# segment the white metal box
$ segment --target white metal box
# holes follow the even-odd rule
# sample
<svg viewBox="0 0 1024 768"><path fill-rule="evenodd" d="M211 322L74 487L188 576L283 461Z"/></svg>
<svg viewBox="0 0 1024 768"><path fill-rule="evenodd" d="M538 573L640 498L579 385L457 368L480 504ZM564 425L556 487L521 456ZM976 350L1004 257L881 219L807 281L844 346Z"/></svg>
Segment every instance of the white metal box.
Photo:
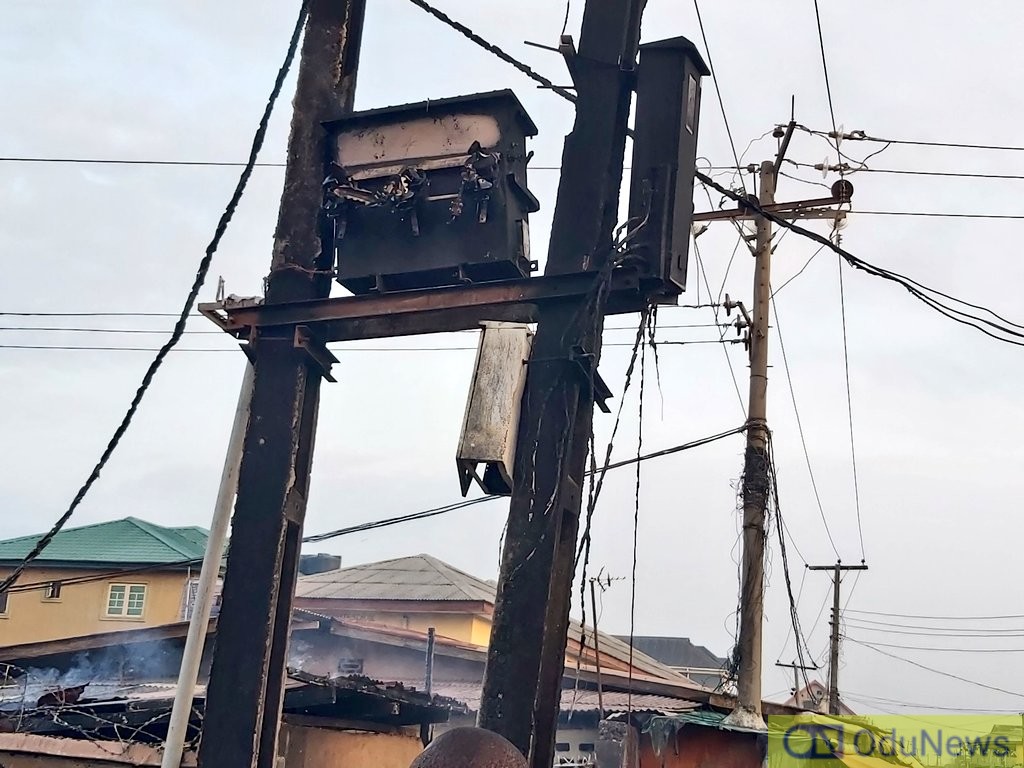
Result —
<svg viewBox="0 0 1024 768"><path fill-rule="evenodd" d="M517 433L533 334L529 327L522 324L498 322L484 322L480 337L477 356L456 458L463 497L467 494L474 479L488 495L511 495ZM477 469L482 463L483 471Z"/></svg>

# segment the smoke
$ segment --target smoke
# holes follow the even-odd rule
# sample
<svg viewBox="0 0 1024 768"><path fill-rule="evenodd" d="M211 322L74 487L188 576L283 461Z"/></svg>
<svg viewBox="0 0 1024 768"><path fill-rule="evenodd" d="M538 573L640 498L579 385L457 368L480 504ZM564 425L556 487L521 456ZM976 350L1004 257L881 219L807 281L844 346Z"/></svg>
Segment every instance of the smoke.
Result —
<svg viewBox="0 0 1024 768"><path fill-rule="evenodd" d="M97 649L67 655L47 666L31 666L0 663L0 711L15 711L34 707L41 697L47 694L80 686L86 686L81 699L97 700L114 699L141 685L149 683L172 682L176 680L181 659L181 649L158 643L136 643Z"/></svg>

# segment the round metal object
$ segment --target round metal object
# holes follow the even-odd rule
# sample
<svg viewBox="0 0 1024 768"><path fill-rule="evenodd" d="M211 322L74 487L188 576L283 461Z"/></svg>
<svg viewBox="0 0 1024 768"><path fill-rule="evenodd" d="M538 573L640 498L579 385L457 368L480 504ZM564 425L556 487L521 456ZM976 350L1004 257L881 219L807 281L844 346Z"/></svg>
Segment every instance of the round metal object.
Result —
<svg viewBox="0 0 1024 768"><path fill-rule="evenodd" d="M835 199L844 201L851 200L854 190L853 184L849 180L842 179L834 183L831 188L832 195Z"/></svg>

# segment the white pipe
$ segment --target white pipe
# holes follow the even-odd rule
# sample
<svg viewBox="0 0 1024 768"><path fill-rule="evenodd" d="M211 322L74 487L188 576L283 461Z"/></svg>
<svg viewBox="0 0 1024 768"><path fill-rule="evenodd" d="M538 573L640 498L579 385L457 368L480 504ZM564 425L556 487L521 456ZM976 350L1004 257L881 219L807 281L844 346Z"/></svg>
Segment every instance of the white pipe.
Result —
<svg viewBox="0 0 1024 768"><path fill-rule="evenodd" d="M192 612L162 758L161 768L179 768L192 709L192 704L210 618L215 588L219 574L237 487L239 469L253 389L254 372L252 365L247 363L242 383L230 436Z"/></svg>

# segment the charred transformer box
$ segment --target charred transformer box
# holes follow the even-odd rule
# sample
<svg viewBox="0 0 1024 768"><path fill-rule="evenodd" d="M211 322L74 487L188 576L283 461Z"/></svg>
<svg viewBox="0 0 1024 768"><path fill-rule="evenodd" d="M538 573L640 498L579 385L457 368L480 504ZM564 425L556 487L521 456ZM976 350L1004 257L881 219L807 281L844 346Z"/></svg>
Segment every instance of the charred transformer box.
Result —
<svg viewBox="0 0 1024 768"><path fill-rule="evenodd" d="M338 282L354 294L424 288L527 277L536 266L530 257L528 214L540 209L536 198L528 191L526 138L537 134L536 127L510 89L473 95L354 113L327 124L329 157L324 189L325 233L334 251Z"/></svg>
<svg viewBox="0 0 1024 768"><path fill-rule="evenodd" d="M694 44L686 38L679 37L640 46L629 211L630 232L629 251L646 275L662 279L664 297L670 299L685 290L689 246L693 212L693 189L702 77L710 74Z"/></svg>

